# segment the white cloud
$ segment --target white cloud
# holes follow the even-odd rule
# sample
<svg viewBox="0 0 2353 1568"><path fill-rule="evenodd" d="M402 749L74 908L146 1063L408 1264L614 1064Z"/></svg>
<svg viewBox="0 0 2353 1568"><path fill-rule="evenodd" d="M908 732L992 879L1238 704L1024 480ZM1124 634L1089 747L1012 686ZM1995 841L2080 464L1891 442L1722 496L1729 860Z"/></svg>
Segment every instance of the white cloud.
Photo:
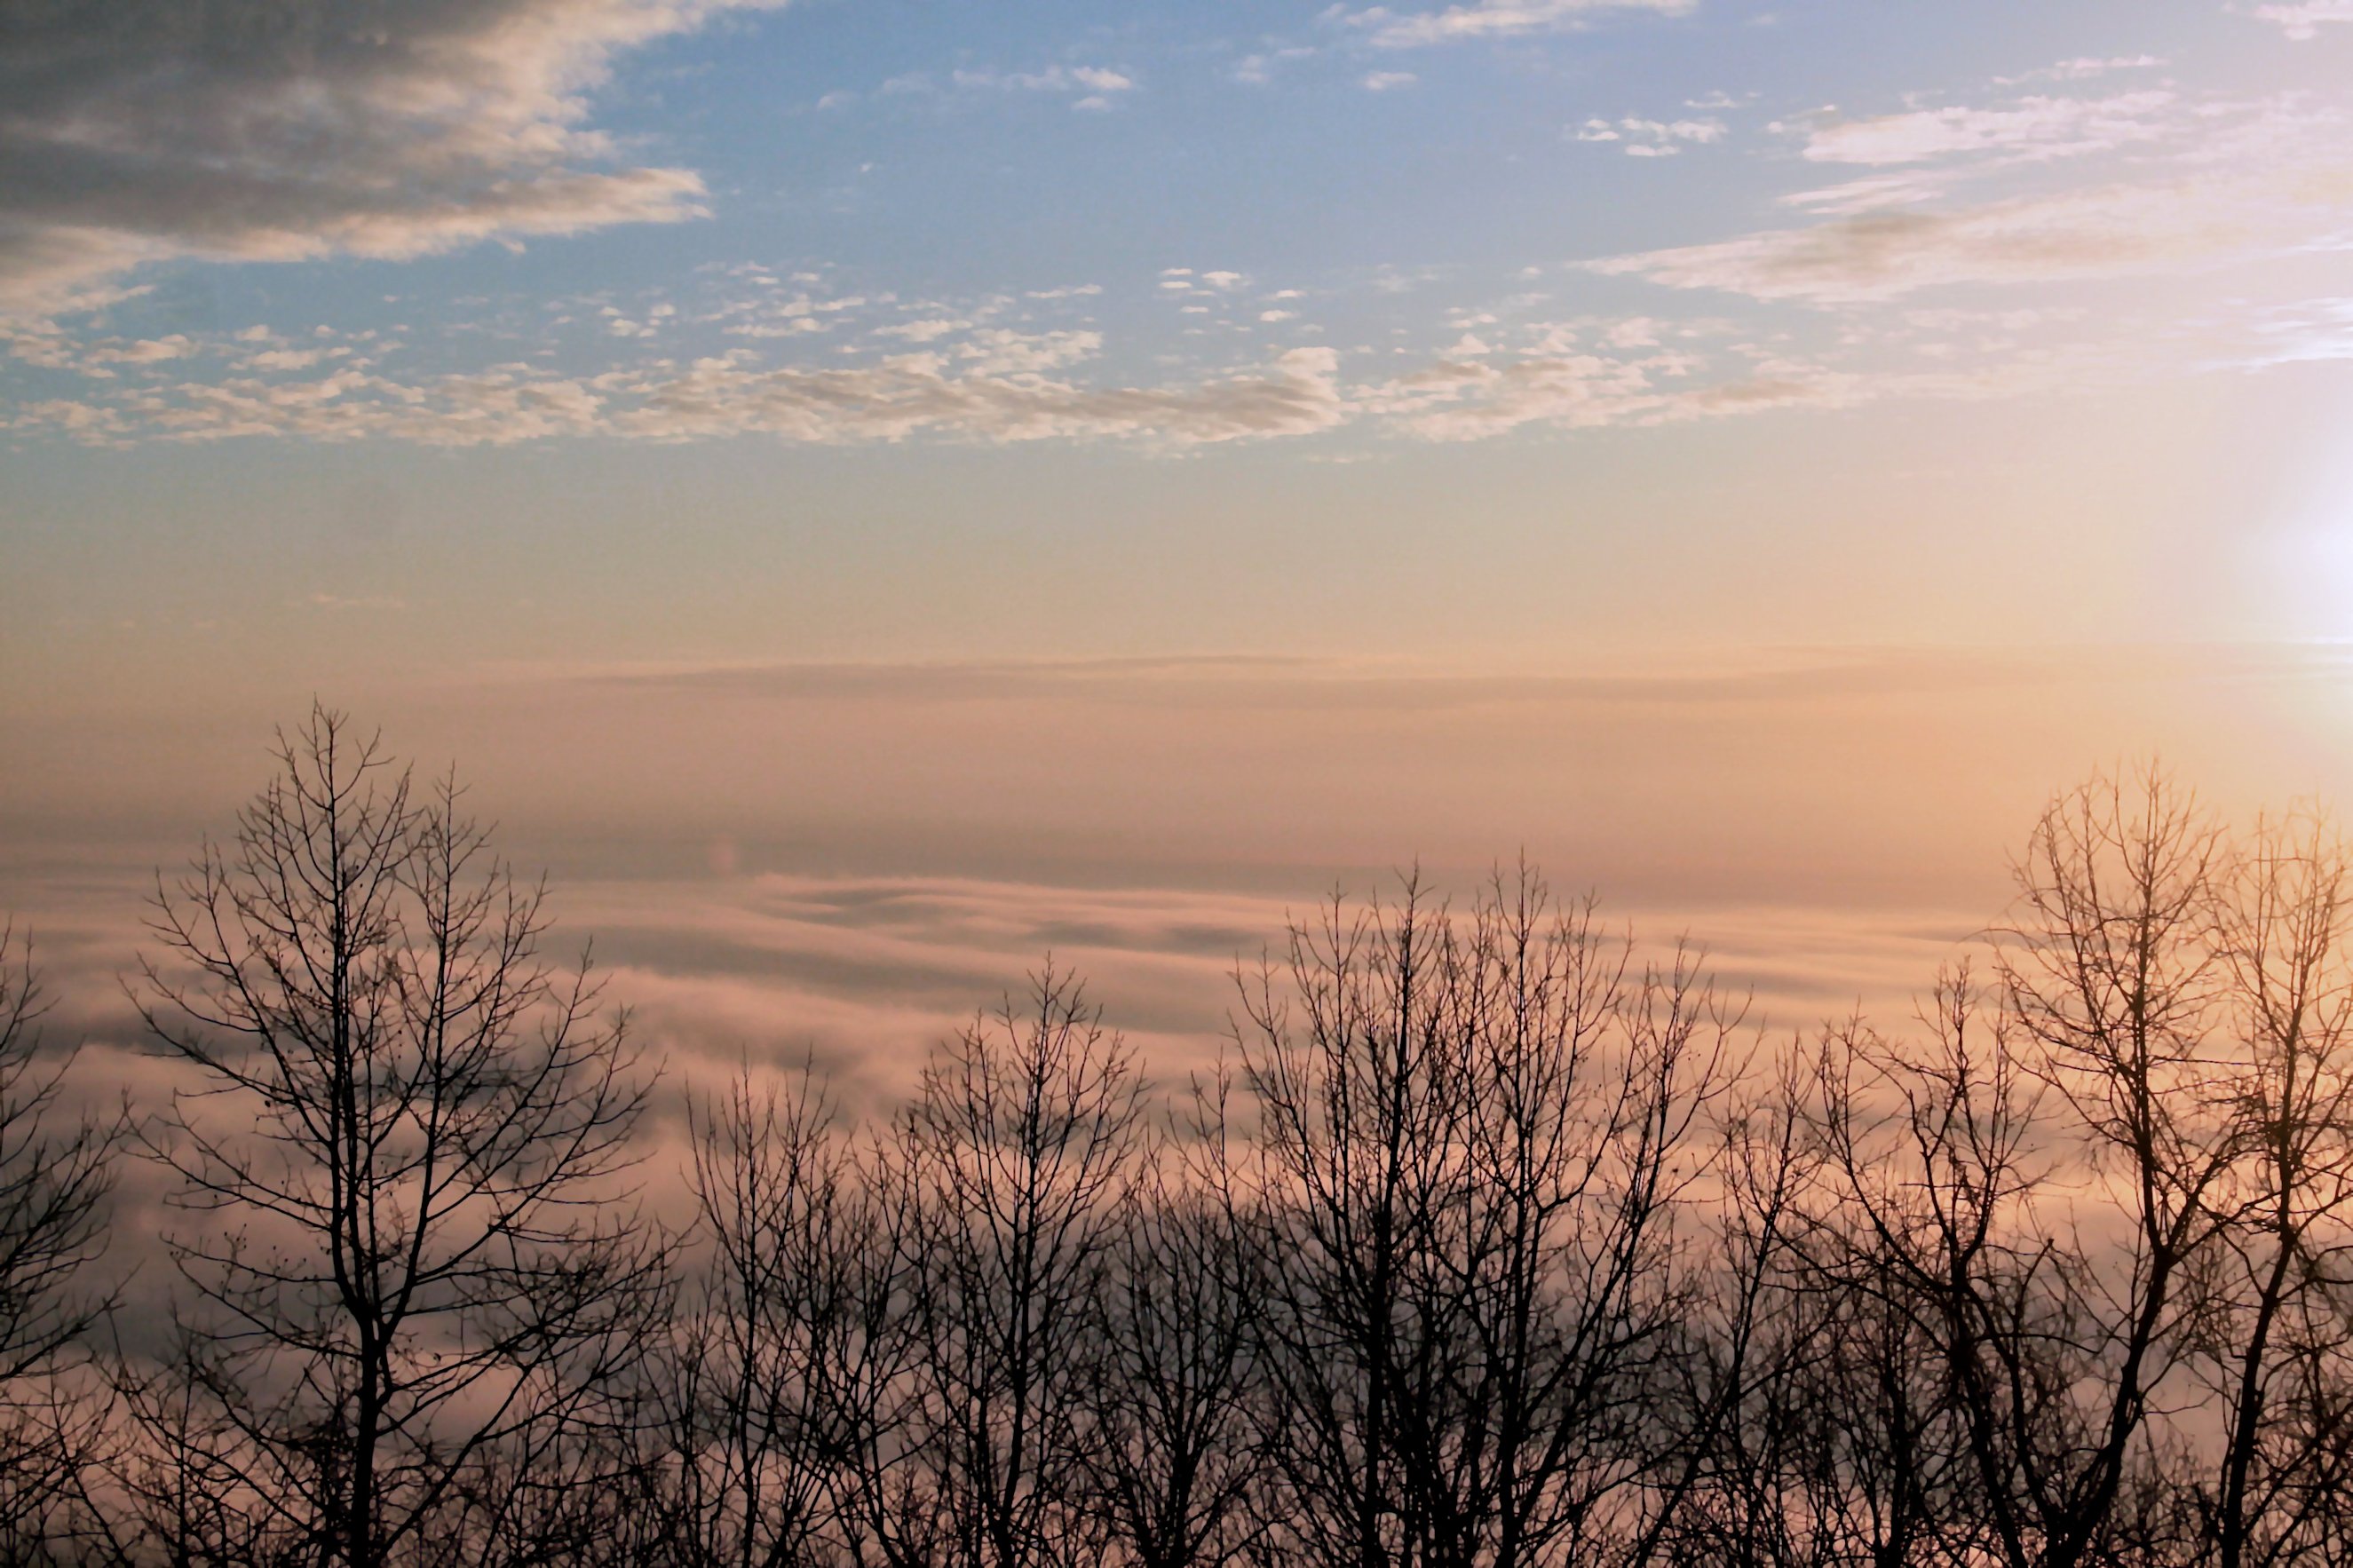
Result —
<svg viewBox="0 0 2353 1568"><path fill-rule="evenodd" d="M2091 57L2072 58L2016 76L1994 79L2000 85L2014 85L2035 80L2082 80L2126 70L2159 68L2168 63L2164 58L2148 55L2105 58Z"/></svg>
<svg viewBox="0 0 2353 1568"><path fill-rule="evenodd" d="M441 0L428 6L373 0L292 7L273 0L111 0L102 5L16 7L0 36L0 301L54 310L122 268L174 256L287 260L337 253L402 258L487 239L565 233L626 221L675 221L702 213L702 183L688 169L629 163L617 142L586 125L589 98L623 51L693 27L718 10L776 0Z"/></svg>
<svg viewBox="0 0 2353 1568"><path fill-rule="evenodd" d="M1915 205L1945 194L1950 180L1939 174L1908 171L1899 174L1870 175L1828 186L1791 193L1779 198L1781 204L1825 216L1844 216Z"/></svg>
<svg viewBox="0 0 2353 1568"><path fill-rule="evenodd" d="M1837 122L1813 129L1802 153L1809 161L1877 166L1909 164L1967 154L1993 153L2039 160L2094 153L2160 137L2168 131L2177 99L2170 90L2152 89L2098 100L2034 97L1998 109L1944 108Z"/></svg>
<svg viewBox="0 0 2353 1568"><path fill-rule="evenodd" d="M87 363L151 364L183 359L198 352L200 345L184 334L175 333L158 339L98 345L82 356Z"/></svg>
<svg viewBox="0 0 2353 1568"><path fill-rule="evenodd" d="M1411 47L1470 39L1504 37L1567 30L1587 25L1596 14L1632 10L1680 16L1693 9L1697 0L1477 0L1436 11L1399 14L1380 6L1345 15L1349 23L1370 30L1373 43L1385 47Z"/></svg>
<svg viewBox="0 0 2353 1568"><path fill-rule="evenodd" d="M893 337L918 343L929 342L970 328L975 324L969 320L956 318L928 318L876 328L873 331L876 336Z"/></svg>
<svg viewBox="0 0 2353 1568"><path fill-rule="evenodd" d="M1313 47L1291 46L1247 55L1237 60L1228 73L1230 79L1242 85L1261 86L1271 83L1277 67L1314 57L1318 51Z"/></svg>
<svg viewBox="0 0 2353 1568"><path fill-rule="evenodd" d="M2020 283L2179 270L2261 250L2312 243L2343 217L2353 185L2343 169L2289 168L2266 180L2238 171L2145 184L2113 184L1989 203L1954 210L1861 211L1816 226L1761 232L1721 242L1617 257L1586 264L1604 275L1639 277L1673 288L1721 289L1761 299L1833 302L1888 299L1924 288L1959 283Z"/></svg>
<svg viewBox="0 0 2353 1568"><path fill-rule="evenodd" d="M994 328L980 330L956 350L958 359L973 363L973 374L988 376L1020 376L1060 369L1094 358L1101 352L1102 335L1090 330L1025 333L1010 329Z"/></svg>
<svg viewBox="0 0 2353 1568"><path fill-rule="evenodd" d="M1753 375L1684 388L1670 385L1642 363L1589 355L1544 356L1490 359L1460 355L1441 358L1427 368L1390 384L1367 399L1424 440L1476 441L1534 425L1570 430L1672 423L1700 417L1792 406L1833 406L1861 401L1871 394L1867 381L1852 374L1810 370Z"/></svg>
<svg viewBox="0 0 2353 1568"><path fill-rule="evenodd" d="M2353 297L2312 300L2272 313L2256 327L2260 347L2245 362L2252 368L2294 363L2353 360Z"/></svg>
<svg viewBox="0 0 2353 1568"><path fill-rule="evenodd" d="M1728 131L1724 122L1714 119L1665 121L1629 116L1615 121L1599 118L1589 119L1574 132L1579 142L1617 144L1626 155L1650 157L1669 156L1679 153L1684 144L1705 144L1721 141Z"/></svg>
<svg viewBox="0 0 2353 1568"><path fill-rule="evenodd" d="M1368 73L1362 78L1362 86L1369 91L1381 92L1415 85L1419 79L1413 73L1395 71L1376 71Z"/></svg>
<svg viewBox="0 0 2353 1568"><path fill-rule="evenodd" d="M1128 72L1092 66L1066 67L1056 63L1036 71L1004 71L991 68L958 69L950 74L947 90L965 93L1011 92L1077 95L1073 109L1100 110L1109 108L1117 96L1136 90L1138 83ZM929 76L917 76L885 84L885 90L934 91Z"/></svg>
<svg viewBox="0 0 2353 1568"><path fill-rule="evenodd" d="M2316 37L2323 25L2353 22L2353 0L2305 0L2299 4L2258 5L2252 14L2281 27L2289 38L2309 40Z"/></svg>

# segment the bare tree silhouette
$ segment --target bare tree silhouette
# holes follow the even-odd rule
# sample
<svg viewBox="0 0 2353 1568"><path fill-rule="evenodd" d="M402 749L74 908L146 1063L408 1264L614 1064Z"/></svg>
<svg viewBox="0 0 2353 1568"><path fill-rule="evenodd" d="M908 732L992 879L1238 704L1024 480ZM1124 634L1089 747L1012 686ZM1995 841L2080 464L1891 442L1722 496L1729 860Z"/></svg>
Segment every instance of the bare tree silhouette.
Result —
<svg viewBox="0 0 2353 1568"><path fill-rule="evenodd" d="M1265 1537L1260 1499L1269 1409L1259 1366L1268 1281L1251 1231L1264 1222L1254 1196L1237 1186L1225 1103L1228 1084L1221 1079L1197 1093L1190 1118L1145 1147L1118 1216L1118 1229L1096 1304L1096 1351L1084 1359L1097 1380L1088 1391L1089 1438L1079 1455L1088 1480L1087 1499L1108 1546L1141 1568L1211 1568L1245 1558Z"/></svg>
<svg viewBox="0 0 2353 1568"><path fill-rule="evenodd" d="M1556 910L1535 873L1523 869L1459 922L1409 884L1398 906L1352 914L1336 900L1316 928L1293 930L1286 987L1264 969L1246 993L1241 1050L1260 1122L1269 1302L1264 1369L1275 1404L1273 1525L1293 1559L1334 1564L1523 1563L1647 1556L1693 1477L1694 1411L1669 1395L1696 1384L1685 1365L1702 1277L1684 1215L1715 1164L1708 1110L1730 1087L1727 1045L1737 1026L1686 950L1662 966L1637 966L1629 945L1604 936L1588 904Z"/></svg>
<svg viewBox="0 0 2353 1568"><path fill-rule="evenodd" d="M906 1366L906 1326L892 1310L908 1213L883 1202L868 1152L850 1137L815 1076L806 1071L790 1089L755 1089L747 1069L694 1114L691 1178L707 1252L703 1279L678 1323L658 1405L668 1468L659 1505L672 1520L667 1554L681 1565L803 1564L859 1558L866 1539L869 1497L863 1485L881 1441L880 1411Z"/></svg>
<svg viewBox="0 0 2353 1568"><path fill-rule="evenodd" d="M192 1489L250 1552L359 1568L398 1563L533 1561L602 1479L590 1458L661 1300L662 1247L618 1198L645 1091L620 1014L605 1011L586 970L561 971L540 955L548 925L541 888L518 882L447 780L422 793L341 715L321 709L279 748L277 775L241 814L234 844L206 847L185 878L157 891L150 927L163 952L143 964L133 995L157 1047L189 1068L190 1082L142 1133L146 1152L176 1179L175 1205L191 1219L166 1238L182 1279L176 1362L124 1381L125 1404L150 1441L149 1533L168 1541L180 1499Z"/></svg>
<svg viewBox="0 0 2353 1568"><path fill-rule="evenodd" d="M58 1104L71 1053L53 1062L45 1056L40 1025L48 1006L28 940L0 923L0 1561L36 1562L76 1545L94 1528L81 1484L106 1438L105 1412L73 1378L90 1350L86 1338L111 1307L111 1297L87 1286L88 1269L106 1247L106 1205L126 1124L121 1117L59 1119Z"/></svg>
<svg viewBox="0 0 2353 1568"><path fill-rule="evenodd" d="M939 1048L882 1149L878 1179L903 1215L899 1299L909 1339L906 1370L881 1415L864 1502L875 1547L893 1564L945 1562L978 1568L1030 1568L1092 1560L1104 1549L1098 1520L1085 1505L1086 1458L1098 1438L1084 1396L1099 1382L1098 1300L1122 1239L1121 1219L1142 1130L1143 1091L1126 1044L1103 1027L1076 978L1048 964L1018 1006L1012 999Z"/></svg>

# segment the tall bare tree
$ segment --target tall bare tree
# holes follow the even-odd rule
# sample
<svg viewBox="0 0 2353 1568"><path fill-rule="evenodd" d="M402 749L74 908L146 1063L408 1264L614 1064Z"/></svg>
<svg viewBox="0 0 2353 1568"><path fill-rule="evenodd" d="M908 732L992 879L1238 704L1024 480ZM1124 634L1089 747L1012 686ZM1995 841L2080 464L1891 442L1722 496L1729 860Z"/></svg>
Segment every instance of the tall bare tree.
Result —
<svg viewBox="0 0 2353 1568"><path fill-rule="evenodd" d="M2018 867L2018 915L1996 934L1991 994L1962 969L1946 976L1925 1012L1926 1037L1894 1042L1858 1024L1832 1032L1821 1059L1817 1131L1829 1173L1807 1234L1810 1278L1918 1346L1941 1374L1943 1408L1913 1401L1911 1476L1938 1482L1897 1502L1912 1547L2041 1568L2107 1561L2172 1562L2196 1553L2180 1500L2214 1456L2194 1422L2173 1420L2217 1363L2216 1317L2250 1178L2251 1131L2267 1119L2248 1110L2283 1083L2233 1042L2229 865L2226 836L2188 795L2152 771L2127 781L2099 778L2056 799L2037 825Z"/></svg>
<svg viewBox="0 0 2353 1568"><path fill-rule="evenodd" d="M2154 1396L2176 1370L2185 1347L2177 1331L2195 1298L2193 1271L2221 1234L2220 1189L2239 1156L2235 1109L2216 1070L2217 1009L2230 976L2211 939L2225 835L2191 795L2152 767L2131 778L2097 778L2059 798L2038 822L2017 869L2021 912L1997 949L2006 1008L2029 1047L2029 1069L2060 1096L2090 1141L2088 1166L2106 1182L2127 1234L2093 1242L2116 1248L2078 1271L2063 1271L2068 1376L2084 1426L2058 1442L2018 1445L2042 1563L2069 1568L2103 1546L2131 1475Z"/></svg>
<svg viewBox="0 0 2353 1568"><path fill-rule="evenodd" d="M2353 1481L2353 865L2327 818L2305 812L2256 823L2219 875L2212 942L2224 968L2230 1035L2210 1070L2236 1125L2236 1159L2211 1203L2224 1223L2219 1246L2200 1256L2199 1307L2189 1332L2200 1378L2223 1419L2217 1462L2189 1468L2185 1478L2203 1542L2221 1568L2328 1559L2345 1511L2336 1500Z"/></svg>
<svg viewBox="0 0 2353 1568"><path fill-rule="evenodd" d="M318 708L299 733L281 737L275 777L240 815L233 844L206 847L185 877L156 892L150 929L163 952L143 964L133 994L158 1049L187 1068L187 1082L142 1134L146 1152L177 1180L173 1203L189 1220L165 1237L182 1279L180 1357L126 1387L128 1406L206 1507L288 1561L350 1565L528 1560L599 1486L598 1443L660 1297L661 1247L620 1190L645 1090L621 1015L602 1010L596 982L542 956L548 923L541 888L517 880L448 780L422 792L342 715Z"/></svg>

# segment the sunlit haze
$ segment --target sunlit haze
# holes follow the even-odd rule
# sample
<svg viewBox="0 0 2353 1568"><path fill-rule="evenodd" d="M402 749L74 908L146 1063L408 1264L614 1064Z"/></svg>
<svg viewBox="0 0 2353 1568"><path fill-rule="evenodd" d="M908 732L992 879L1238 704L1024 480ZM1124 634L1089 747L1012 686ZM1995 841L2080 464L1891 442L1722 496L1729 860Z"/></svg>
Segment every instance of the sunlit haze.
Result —
<svg viewBox="0 0 2353 1568"><path fill-rule="evenodd" d="M814 1040L883 1073L1051 949L1088 971L1114 1023L1210 1049L1228 1003L1219 977L1324 891L1390 889L1407 868L1455 892L1522 855L1649 931L1697 936L1792 1029L1862 998L1902 1005L1954 942L2003 909L2009 854L2049 794L2105 764L2156 755L2233 814L2353 783L2353 13L2333 0L1919 6L1692 0L1486 0L1437 6L732 5L722 0L495 0L269 23L112 1L11 24L0 46L0 893L100 1034L137 941L137 885L192 852L267 775L271 731L324 700L429 770L452 766L674 1049L790 1056Z"/></svg>

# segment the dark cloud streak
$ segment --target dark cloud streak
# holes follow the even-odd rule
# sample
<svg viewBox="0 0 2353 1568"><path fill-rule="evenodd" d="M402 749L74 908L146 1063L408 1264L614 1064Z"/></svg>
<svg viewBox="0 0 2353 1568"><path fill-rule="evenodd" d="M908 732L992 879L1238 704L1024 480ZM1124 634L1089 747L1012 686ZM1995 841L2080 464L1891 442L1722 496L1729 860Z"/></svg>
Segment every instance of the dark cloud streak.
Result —
<svg viewBox="0 0 2353 1568"><path fill-rule="evenodd" d="M414 256L491 237L571 232L617 222L676 220L700 213L701 180L685 168L627 165L608 139L586 125L587 98L620 51L693 26L714 10L765 0L339 0L328 5L263 0L0 0L0 306L54 306L83 297L136 262L176 256L290 259L340 252L379 257Z"/></svg>

